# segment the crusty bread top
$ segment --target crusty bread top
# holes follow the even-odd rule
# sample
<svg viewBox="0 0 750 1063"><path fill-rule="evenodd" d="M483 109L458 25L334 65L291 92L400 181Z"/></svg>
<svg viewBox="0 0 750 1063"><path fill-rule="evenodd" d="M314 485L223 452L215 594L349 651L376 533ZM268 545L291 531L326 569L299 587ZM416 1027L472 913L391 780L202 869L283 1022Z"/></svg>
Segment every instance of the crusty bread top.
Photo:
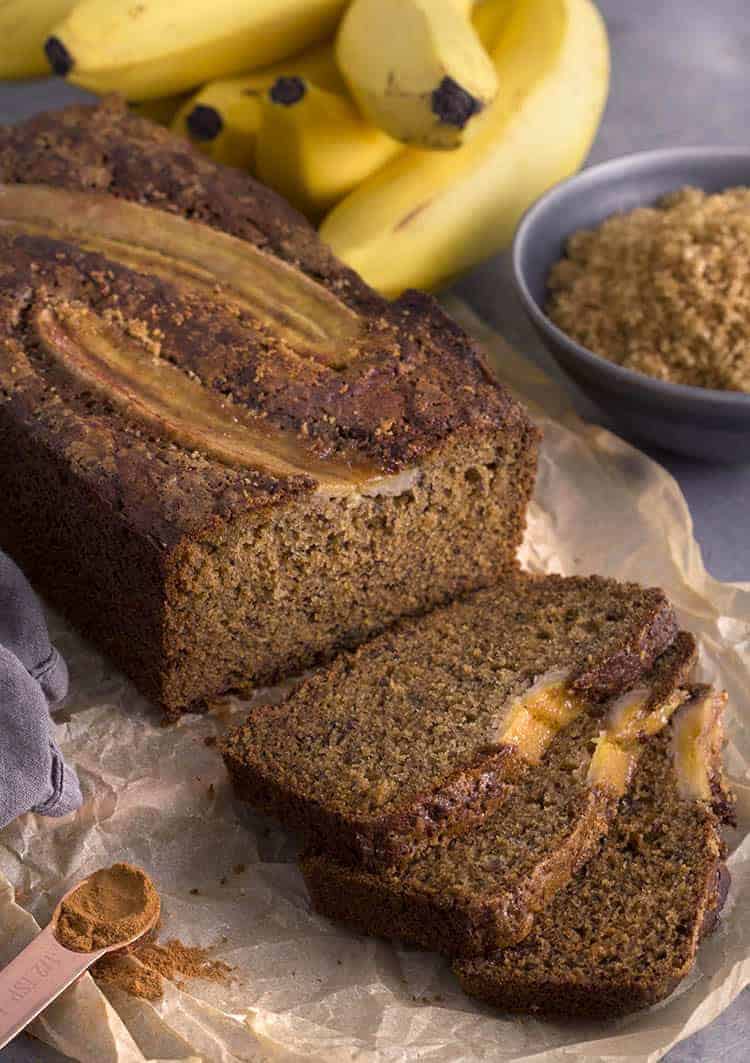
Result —
<svg viewBox="0 0 750 1063"><path fill-rule="evenodd" d="M117 199L180 216L237 238L298 270L342 305L358 324L357 355L342 365L328 365L283 342L221 289L197 294L167 275L124 263L102 248L84 249L75 237L35 233L22 226L0 236L3 270L0 301L6 343L0 361L0 401L5 394L8 414L83 476L109 505L160 541L176 541L185 531L247 506L269 504L315 489L315 474L284 476L220 461L177 437L168 438L139 421L130 409L81 384L39 339L38 316L46 308L93 312L130 343L139 343L154 357L166 360L222 401L234 404L241 418L258 418L267 431L285 433L317 460L365 465L378 474L394 473L416 463L457 430L483 437L500 429L513 438L535 435L522 408L492 379L474 345L429 296L409 292L393 304L383 300L329 252L306 221L275 194L241 172L215 165L169 132L131 114L120 101L111 100L94 107L79 106L35 117L19 126L0 128L0 183L35 185Z"/></svg>

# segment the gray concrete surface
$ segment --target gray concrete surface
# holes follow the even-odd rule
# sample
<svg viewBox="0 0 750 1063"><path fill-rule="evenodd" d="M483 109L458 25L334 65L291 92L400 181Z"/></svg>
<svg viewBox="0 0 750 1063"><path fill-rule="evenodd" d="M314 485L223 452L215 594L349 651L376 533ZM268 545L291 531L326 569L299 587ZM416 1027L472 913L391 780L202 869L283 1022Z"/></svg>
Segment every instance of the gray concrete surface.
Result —
<svg viewBox="0 0 750 1063"><path fill-rule="evenodd" d="M592 163L634 150L678 145L747 144L748 101L750 97L750 2L741 0L599 0L611 33L613 56L612 93L601 132L591 155ZM750 467L734 468L703 465L662 453L653 456L673 472L685 491L708 568L716 577L727 580L750 580L750 543L747 536L750 511ZM523 350L554 372L528 329L510 283L507 256L499 256L474 271L458 285L458 290ZM746 990L720 1019L671 1051L668 1063L695 1063L699 1061L735 1063L750 1059L750 990ZM0 84L0 121L14 120L45 107L62 106L77 94L54 81L21 85ZM55 1063L64 1058L23 1037L0 1053L0 1063ZM581 408L589 417L597 414L582 404Z"/></svg>

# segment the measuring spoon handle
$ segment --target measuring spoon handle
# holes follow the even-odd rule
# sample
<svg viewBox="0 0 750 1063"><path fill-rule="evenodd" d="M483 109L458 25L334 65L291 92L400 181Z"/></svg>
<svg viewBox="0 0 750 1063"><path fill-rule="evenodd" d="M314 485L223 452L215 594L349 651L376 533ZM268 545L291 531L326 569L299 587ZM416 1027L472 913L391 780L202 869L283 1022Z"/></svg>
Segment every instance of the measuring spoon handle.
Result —
<svg viewBox="0 0 750 1063"><path fill-rule="evenodd" d="M82 953L72 951L62 946L54 935L53 928L50 924L0 972L0 1049L21 1031L66 988L107 950Z"/></svg>

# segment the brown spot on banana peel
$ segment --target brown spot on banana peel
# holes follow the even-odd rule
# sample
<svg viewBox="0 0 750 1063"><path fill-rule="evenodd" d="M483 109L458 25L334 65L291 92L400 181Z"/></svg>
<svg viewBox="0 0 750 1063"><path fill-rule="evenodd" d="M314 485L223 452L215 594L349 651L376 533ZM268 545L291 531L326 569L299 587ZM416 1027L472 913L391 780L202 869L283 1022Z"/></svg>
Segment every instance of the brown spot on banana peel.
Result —
<svg viewBox="0 0 750 1063"><path fill-rule="evenodd" d="M392 231L397 232L409 225L417 216L429 207L432 201L432 196L431 198L418 205L401 218L394 227Z"/></svg>

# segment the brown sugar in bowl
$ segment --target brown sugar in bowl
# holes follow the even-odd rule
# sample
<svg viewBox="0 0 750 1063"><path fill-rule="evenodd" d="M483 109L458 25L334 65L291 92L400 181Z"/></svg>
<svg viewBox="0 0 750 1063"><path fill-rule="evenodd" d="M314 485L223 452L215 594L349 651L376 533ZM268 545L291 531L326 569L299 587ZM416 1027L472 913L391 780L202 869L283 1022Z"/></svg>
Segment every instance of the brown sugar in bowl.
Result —
<svg viewBox="0 0 750 1063"><path fill-rule="evenodd" d="M656 150L623 157L591 168L551 189L529 210L518 228L513 249L513 274L524 308L544 344L572 381L605 413L620 433L634 440L706 461L730 463L750 462L750 395L661 381L606 360L567 336L546 314L549 270L564 256L567 239L580 229L592 229L612 215L655 203L666 195L690 184L712 194L737 186L750 186L750 150L717 147Z"/></svg>

